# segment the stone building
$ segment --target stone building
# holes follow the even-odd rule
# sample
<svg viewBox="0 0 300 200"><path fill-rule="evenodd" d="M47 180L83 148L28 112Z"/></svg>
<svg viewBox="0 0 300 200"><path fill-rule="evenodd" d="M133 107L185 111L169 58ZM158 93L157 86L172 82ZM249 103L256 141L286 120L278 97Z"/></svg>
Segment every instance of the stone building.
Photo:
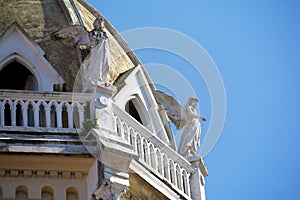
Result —
<svg viewBox="0 0 300 200"><path fill-rule="evenodd" d="M104 17L84 0L0 0L0 156L0 199L10 200L14 199L47 200L134 199L205 199L204 186L204 177L208 174L203 161L199 156L183 157L178 153L165 111L157 102L154 96L155 87L143 66L126 43Z"/></svg>

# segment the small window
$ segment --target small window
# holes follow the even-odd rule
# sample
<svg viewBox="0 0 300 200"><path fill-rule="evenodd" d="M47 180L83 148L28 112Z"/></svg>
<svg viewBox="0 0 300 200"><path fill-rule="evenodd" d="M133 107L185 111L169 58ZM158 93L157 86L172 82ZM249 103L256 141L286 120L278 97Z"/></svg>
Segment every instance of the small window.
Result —
<svg viewBox="0 0 300 200"><path fill-rule="evenodd" d="M69 200L76 200L80 199L78 197L78 193L77 189L73 187L69 187L66 192L66 199Z"/></svg>
<svg viewBox="0 0 300 200"><path fill-rule="evenodd" d="M125 107L125 111L128 113L139 122L142 124L144 123L142 121L140 115L133 101L134 100L130 100L126 103Z"/></svg>
<svg viewBox="0 0 300 200"><path fill-rule="evenodd" d="M53 194L53 189L51 187L45 186L47 187L43 187L41 192L42 200L52 200L54 199Z"/></svg>
<svg viewBox="0 0 300 200"><path fill-rule="evenodd" d="M16 189L16 200L28 200L28 191L27 187L23 186L18 186Z"/></svg>

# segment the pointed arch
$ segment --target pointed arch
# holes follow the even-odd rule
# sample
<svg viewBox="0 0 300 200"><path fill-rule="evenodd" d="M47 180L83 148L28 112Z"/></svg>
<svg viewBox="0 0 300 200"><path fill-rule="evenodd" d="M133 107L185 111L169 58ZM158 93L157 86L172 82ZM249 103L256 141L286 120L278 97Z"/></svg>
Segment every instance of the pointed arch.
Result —
<svg viewBox="0 0 300 200"><path fill-rule="evenodd" d="M24 90L39 90L39 86L38 81L35 74L30 70L30 68L25 65L17 59L13 59L4 65L0 66L0 89Z"/></svg>
<svg viewBox="0 0 300 200"><path fill-rule="evenodd" d="M26 67L26 68L32 75L34 79L32 80L36 80L38 87L36 90L41 91L53 91L53 84L61 84L65 83L65 81L44 57L45 54L41 47L33 40L29 36L17 23L13 23L5 32L0 38L0 47L1 51L0 58L0 71L6 66L13 62L17 62Z"/></svg>

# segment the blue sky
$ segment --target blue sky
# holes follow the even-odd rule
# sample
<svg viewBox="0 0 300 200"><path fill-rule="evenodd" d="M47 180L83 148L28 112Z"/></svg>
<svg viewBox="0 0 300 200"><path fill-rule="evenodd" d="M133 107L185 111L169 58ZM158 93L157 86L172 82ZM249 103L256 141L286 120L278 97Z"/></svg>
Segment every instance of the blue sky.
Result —
<svg viewBox="0 0 300 200"><path fill-rule="evenodd" d="M175 30L187 35L192 38L204 47L216 64L223 79L227 98L227 113L223 132L216 146L205 159L210 174L206 179L206 194L208 200L228 199L232 200L263 199L279 199L300 200L300 186L300 130L299 126L300 100L299 88L300 84L300 61L300 2L291 0L283 1L240 1L234 0L222 1L218 0L178 1L171 0L157 1L109 1L89 0L90 4L100 11L113 26L120 32L136 28L149 27L160 27ZM196 87L197 95L201 101L201 113L209 118L211 113L209 93L201 77L195 76L187 62L167 52L159 51L146 50L136 52L142 63L159 63L170 66L179 71ZM207 129L208 124L203 124L203 135Z"/></svg>

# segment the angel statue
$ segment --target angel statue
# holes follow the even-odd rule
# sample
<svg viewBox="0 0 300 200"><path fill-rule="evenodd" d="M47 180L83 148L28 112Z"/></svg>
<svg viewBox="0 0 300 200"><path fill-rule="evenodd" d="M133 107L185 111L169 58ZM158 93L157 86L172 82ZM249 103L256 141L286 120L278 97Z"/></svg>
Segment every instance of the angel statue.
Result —
<svg viewBox="0 0 300 200"><path fill-rule="evenodd" d="M196 109L196 106L198 102L198 99L193 97L189 98L185 106L181 107L177 100L170 96L164 93L159 91L155 91L154 94L157 103L161 105L163 109L165 109L168 116L174 124L178 131L184 127L185 127L183 133L181 137L179 146L178 151L181 155L186 156L195 156L197 151L200 147L200 142L201 126L200 121L206 121L206 118L199 115Z"/></svg>
<svg viewBox="0 0 300 200"><path fill-rule="evenodd" d="M83 65L83 85L88 84L100 82L106 84L107 80L107 75L109 71L109 49L108 36L104 30L105 26L103 18L96 18L93 24L94 29L88 32L85 27L80 25L75 25L67 27L55 32L51 36L55 39L70 39L74 41L77 45L81 46L85 46L90 49L90 53L84 61L82 65Z"/></svg>

